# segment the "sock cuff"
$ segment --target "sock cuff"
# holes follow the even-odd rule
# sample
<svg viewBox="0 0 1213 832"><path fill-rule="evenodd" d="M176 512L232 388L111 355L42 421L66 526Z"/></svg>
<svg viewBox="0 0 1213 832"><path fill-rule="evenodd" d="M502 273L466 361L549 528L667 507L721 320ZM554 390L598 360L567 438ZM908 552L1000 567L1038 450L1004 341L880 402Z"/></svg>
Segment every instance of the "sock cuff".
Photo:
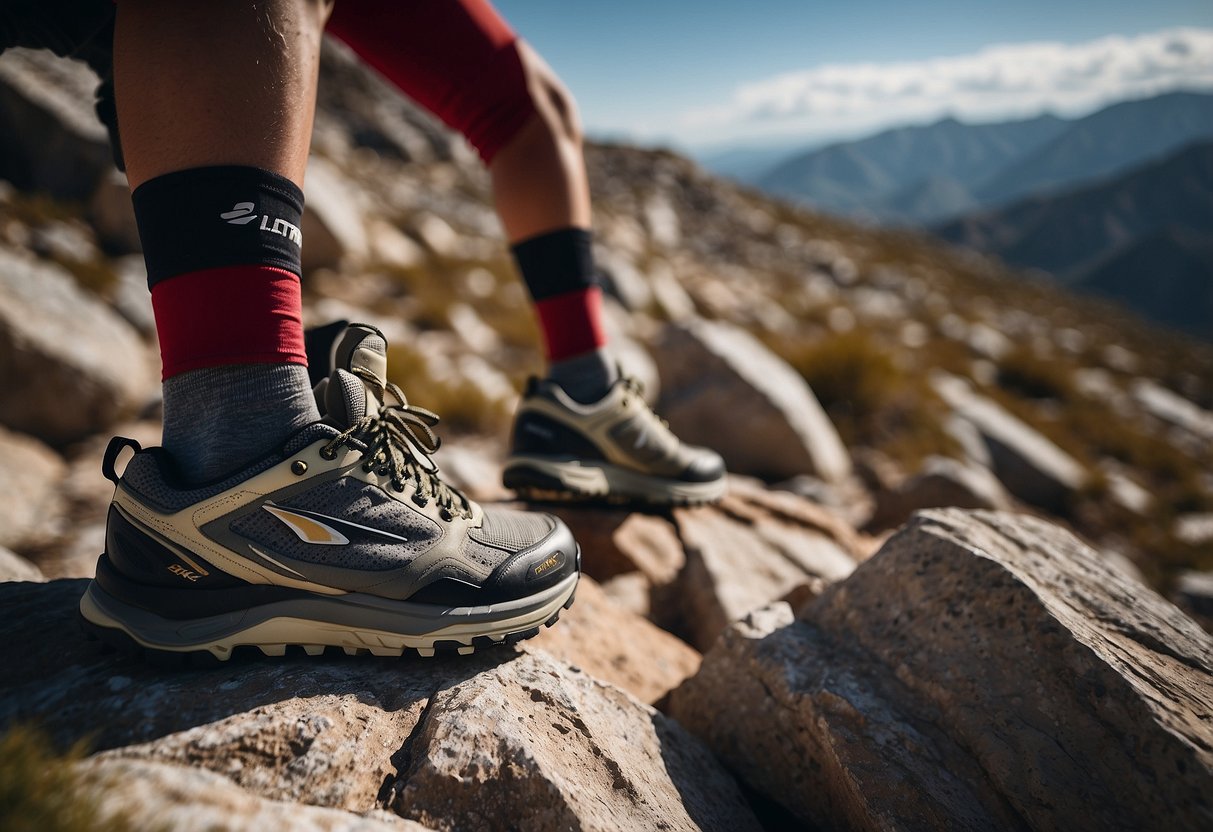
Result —
<svg viewBox="0 0 1213 832"><path fill-rule="evenodd" d="M152 301L160 343L164 380L194 369L234 364L274 363L307 364L302 325L300 280L295 274L269 266L240 266L192 272L158 283L152 288Z"/></svg>
<svg viewBox="0 0 1213 832"><path fill-rule="evenodd" d="M511 249L519 269L534 300L539 301L573 291L584 290L597 284L592 253L592 233L587 229L571 227L542 234L514 244Z"/></svg>
<svg viewBox="0 0 1213 832"><path fill-rule="evenodd" d="M303 193L290 179L260 168L240 166L219 166L188 169L159 176L140 185L131 195L147 266L149 289L172 277L206 270L251 264L269 266L301 276Z"/></svg>
<svg viewBox="0 0 1213 832"><path fill-rule="evenodd" d="M543 336L548 362L556 362L596 350L606 345L607 337L603 317L601 290L597 286L577 291L569 292L538 301L535 305Z"/></svg>

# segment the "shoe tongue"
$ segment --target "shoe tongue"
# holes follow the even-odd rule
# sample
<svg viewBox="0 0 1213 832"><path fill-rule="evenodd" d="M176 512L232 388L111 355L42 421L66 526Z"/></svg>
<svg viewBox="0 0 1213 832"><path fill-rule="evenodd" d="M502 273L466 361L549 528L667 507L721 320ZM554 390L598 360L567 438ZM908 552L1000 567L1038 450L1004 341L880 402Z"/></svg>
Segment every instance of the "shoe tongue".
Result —
<svg viewBox="0 0 1213 832"><path fill-rule="evenodd" d="M380 389L386 388L387 380L387 343L382 333L374 327L366 324L352 323L347 328L338 344L334 354L334 368L346 371L356 376L360 375L359 371L370 374L378 380Z"/></svg>
<svg viewBox="0 0 1213 832"><path fill-rule="evenodd" d="M362 379L339 367L329 377L323 391L324 395L326 420L343 429L348 428L365 416L379 413L379 404L372 390Z"/></svg>

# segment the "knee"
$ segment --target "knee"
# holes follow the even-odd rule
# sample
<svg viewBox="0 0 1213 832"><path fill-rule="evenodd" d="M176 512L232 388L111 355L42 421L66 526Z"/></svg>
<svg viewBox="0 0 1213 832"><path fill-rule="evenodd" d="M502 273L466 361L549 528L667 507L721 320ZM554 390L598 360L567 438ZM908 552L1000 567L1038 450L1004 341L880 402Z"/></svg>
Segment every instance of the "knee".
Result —
<svg viewBox="0 0 1213 832"><path fill-rule="evenodd" d="M527 83L529 94L540 122L555 140L572 142L580 146L583 140L583 133L575 99L556 74L537 53L524 42L518 41L517 47Z"/></svg>

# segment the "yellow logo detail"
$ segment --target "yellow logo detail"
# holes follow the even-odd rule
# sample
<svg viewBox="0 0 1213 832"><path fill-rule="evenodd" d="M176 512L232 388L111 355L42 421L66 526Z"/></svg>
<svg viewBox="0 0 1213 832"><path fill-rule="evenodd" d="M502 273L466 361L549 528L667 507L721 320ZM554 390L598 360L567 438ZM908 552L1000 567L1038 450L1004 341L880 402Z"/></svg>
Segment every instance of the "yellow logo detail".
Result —
<svg viewBox="0 0 1213 832"><path fill-rule="evenodd" d="M319 521L270 504L264 504L263 508L283 522L302 540L309 543L323 545L344 545L349 543L349 539L335 529Z"/></svg>
<svg viewBox="0 0 1213 832"><path fill-rule="evenodd" d="M558 553L550 557L541 563L534 567L534 574L538 576L551 569L559 565L563 559L563 553Z"/></svg>

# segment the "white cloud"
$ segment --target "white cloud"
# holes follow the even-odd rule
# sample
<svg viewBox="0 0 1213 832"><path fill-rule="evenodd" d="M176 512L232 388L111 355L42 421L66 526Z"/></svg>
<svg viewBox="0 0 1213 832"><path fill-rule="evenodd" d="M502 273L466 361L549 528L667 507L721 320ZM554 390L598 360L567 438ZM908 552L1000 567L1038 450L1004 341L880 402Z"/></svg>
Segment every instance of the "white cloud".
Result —
<svg viewBox="0 0 1213 832"><path fill-rule="evenodd" d="M752 136L787 132L839 134L862 129L934 118L947 114L976 121L1028 115L1047 110L1062 113L1082 113L1113 101L1151 95L1176 88L1213 88L1213 30L1185 28L1132 37L1111 36L1080 44L1041 42L989 46L973 54L911 62L826 65L743 84L722 107L686 113L681 118L683 131L703 135Z"/></svg>

